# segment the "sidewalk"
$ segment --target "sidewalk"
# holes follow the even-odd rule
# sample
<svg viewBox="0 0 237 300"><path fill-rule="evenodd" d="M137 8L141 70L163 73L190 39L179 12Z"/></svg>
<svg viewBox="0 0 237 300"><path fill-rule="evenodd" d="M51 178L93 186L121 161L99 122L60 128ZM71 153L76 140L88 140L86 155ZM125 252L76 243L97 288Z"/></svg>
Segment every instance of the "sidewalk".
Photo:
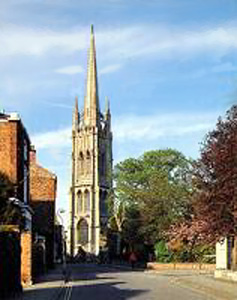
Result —
<svg viewBox="0 0 237 300"><path fill-rule="evenodd" d="M48 299L55 299L57 298L57 294L59 294L62 289L63 286L64 288L64 279L62 271L62 266L61 265L57 266L56 267L56 268L37 278L36 282L30 286L23 289L23 293L20 295L13 297L7 300L27 300Z"/></svg>
<svg viewBox="0 0 237 300"><path fill-rule="evenodd" d="M63 280L63 266L61 265L56 265L55 268L50 270L46 273L38 277L35 282L32 286L37 285L41 283L44 283L52 281L58 281Z"/></svg>
<svg viewBox="0 0 237 300"><path fill-rule="evenodd" d="M162 276L169 277L171 282L182 287L186 288L191 289L207 296L212 297L206 299L227 300L237 300L237 284L227 281L220 280L214 278L214 274L206 274L193 271L172 271L174 272L169 271L165 272L165 271L161 272L147 271L147 274L156 274L156 276Z"/></svg>

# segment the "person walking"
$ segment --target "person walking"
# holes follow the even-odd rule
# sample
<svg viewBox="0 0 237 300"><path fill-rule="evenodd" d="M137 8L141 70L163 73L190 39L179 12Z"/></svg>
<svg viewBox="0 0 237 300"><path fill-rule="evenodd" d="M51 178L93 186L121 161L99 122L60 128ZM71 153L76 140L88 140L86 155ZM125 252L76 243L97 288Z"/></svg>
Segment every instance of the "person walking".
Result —
<svg viewBox="0 0 237 300"><path fill-rule="evenodd" d="M133 250L130 254L129 259L129 261L131 265L132 269L134 269L136 261L137 261L137 259L136 255L134 251Z"/></svg>

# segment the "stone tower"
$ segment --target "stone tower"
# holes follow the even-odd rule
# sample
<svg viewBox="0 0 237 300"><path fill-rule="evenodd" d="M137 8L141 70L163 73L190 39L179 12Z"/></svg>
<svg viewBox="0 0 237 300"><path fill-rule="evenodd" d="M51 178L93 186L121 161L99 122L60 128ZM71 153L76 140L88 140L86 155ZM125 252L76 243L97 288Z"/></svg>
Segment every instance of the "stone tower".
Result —
<svg viewBox="0 0 237 300"><path fill-rule="evenodd" d="M86 92L84 100L84 108L80 115L78 108L78 100L76 97L75 109L73 114L72 137L73 142L72 157L72 174L71 203L70 246L71 256L75 256L81 246L86 252L94 255L98 255L100 247L106 246L106 232L108 217L106 201L109 192L112 186L112 146L111 117L109 104L109 100L106 98L106 107L104 115L101 113L99 105L95 42L93 30L93 26L91 26L90 45L88 56L88 64L86 88Z"/></svg>

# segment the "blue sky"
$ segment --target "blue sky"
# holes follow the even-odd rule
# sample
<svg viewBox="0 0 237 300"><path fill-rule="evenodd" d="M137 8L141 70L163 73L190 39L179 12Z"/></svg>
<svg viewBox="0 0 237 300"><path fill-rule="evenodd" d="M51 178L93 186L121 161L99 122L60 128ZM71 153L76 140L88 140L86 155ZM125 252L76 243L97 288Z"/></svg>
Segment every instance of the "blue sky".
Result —
<svg viewBox="0 0 237 300"><path fill-rule="evenodd" d="M90 24L94 24L96 41L99 84L100 104L103 111L105 95L110 98L111 104L114 140L114 159L115 163L125 158L139 156L146 150L170 147L178 149L186 155L194 158L198 157L200 144L208 130L214 128L218 115L223 115L230 105L236 102L237 92L237 4L236 0L129 0L5 0L1 0L0 6L0 107L9 112L15 111L19 112L37 150L39 163L58 174L58 195L57 206L67 208L69 201L71 143L70 136L72 111L75 96L78 95L80 108L82 108L85 86L87 55L89 43Z"/></svg>

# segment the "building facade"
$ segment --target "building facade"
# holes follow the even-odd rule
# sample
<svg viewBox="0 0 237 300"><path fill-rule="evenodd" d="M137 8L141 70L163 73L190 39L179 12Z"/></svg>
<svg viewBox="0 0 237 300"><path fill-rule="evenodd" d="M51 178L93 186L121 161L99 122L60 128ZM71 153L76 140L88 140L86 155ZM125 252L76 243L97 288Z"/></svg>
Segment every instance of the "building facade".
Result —
<svg viewBox="0 0 237 300"><path fill-rule="evenodd" d="M111 120L110 108L108 99L106 99L106 107L104 115L100 110L98 90L95 41L93 27L91 27L90 44L88 55L88 63L86 89L86 94L84 100L84 108L80 115L78 108L78 101L76 97L75 111L73 115L72 138L72 179L71 194L70 217L70 253L72 257L75 256L80 248L93 255L98 255L100 248L106 246L106 236L108 216L106 199L112 186L112 143Z"/></svg>
<svg viewBox="0 0 237 300"><path fill-rule="evenodd" d="M19 224L18 220L14 220L14 225L19 226L20 230L21 256L21 279L22 283L28 285L31 281L31 251L32 237L31 233L32 215L29 198L29 182L30 178L29 169L29 161L30 141L29 137L20 117L17 113L12 113L8 114L4 113L0 113L0 172L8 178L9 182L15 187L11 197L8 200L11 205L19 210L23 224Z"/></svg>
<svg viewBox="0 0 237 300"><path fill-rule="evenodd" d="M36 152L35 148L31 145L30 156L30 204L34 212L32 220L32 231L34 240L34 244L37 245L37 240L40 238L44 238L46 251L45 256L45 266L47 269L54 267L54 248L55 238L54 240L55 232L55 209L56 201L57 179L56 175L49 171L48 169L44 168L37 163L36 156ZM39 270L40 259L37 251L33 251L34 256L33 259L34 274L38 275L37 274L37 270Z"/></svg>

